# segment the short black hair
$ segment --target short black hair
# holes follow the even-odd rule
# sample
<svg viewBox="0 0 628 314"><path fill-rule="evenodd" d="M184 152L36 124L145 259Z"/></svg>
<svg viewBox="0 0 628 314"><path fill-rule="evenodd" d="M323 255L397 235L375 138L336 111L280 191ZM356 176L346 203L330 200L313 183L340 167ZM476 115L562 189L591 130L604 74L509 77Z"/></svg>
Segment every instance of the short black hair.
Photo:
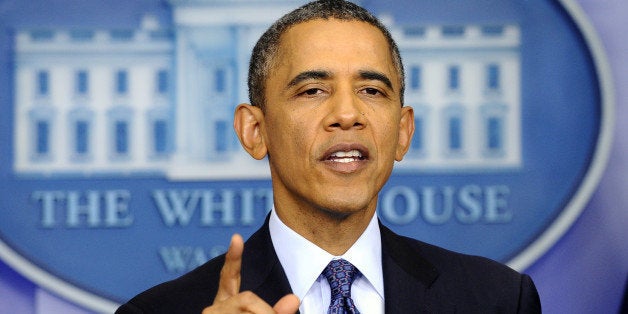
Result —
<svg viewBox="0 0 628 314"><path fill-rule="evenodd" d="M273 65L279 48L281 36L291 27L298 24L317 19L335 19L347 21L358 21L365 22L379 29L387 40L392 59L400 80L400 99L402 106L405 86L405 76L402 62L398 47L387 28L374 16L365 9L353 3L342 0L321 0L308 3L283 16L267 29L254 46L249 66L248 81L249 97L251 104L265 110L265 91L266 83L270 70Z"/></svg>

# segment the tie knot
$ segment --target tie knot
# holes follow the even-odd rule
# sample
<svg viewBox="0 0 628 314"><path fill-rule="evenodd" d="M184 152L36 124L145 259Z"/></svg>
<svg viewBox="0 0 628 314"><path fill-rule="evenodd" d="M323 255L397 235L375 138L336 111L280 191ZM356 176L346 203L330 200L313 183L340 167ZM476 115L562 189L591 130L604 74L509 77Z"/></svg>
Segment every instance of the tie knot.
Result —
<svg viewBox="0 0 628 314"><path fill-rule="evenodd" d="M358 269L351 263L343 259L338 259L330 262L322 273L326 278L330 285L331 289L332 300L340 297L349 298L351 286L354 280L360 273Z"/></svg>

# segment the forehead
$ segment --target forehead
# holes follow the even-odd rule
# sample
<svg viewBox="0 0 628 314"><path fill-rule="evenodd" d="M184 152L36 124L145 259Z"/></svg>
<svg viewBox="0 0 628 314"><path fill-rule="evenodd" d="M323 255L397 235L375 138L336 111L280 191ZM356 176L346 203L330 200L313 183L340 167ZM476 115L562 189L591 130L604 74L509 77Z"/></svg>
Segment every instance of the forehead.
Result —
<svg viewBox="0 0 628 314"><path fill-rule="evenodd" d="M283 36L286 36L290 34L294 35L305 34L312 32L310 35L316 35L320 31L324 32L328 29L341 31L344 29L348 29L353 32L368 32L375 36L381 36L381 40L385 38L378 28L364 21L345 19L338 19L333 17L331 18L317 18L297 23L289 27L283 32Z"/></svg>
<svg viewBox="0 0 628 314"><path fill-rule="evenodd" d="M276 65L278 68L287 67L296 70L303 68L322 67L344 63L348 66L354 66L373 67L396 76L393 60L387 40L378 28L365 22L354 20L348 21L333 19L316 19L294 25L284 32L280 39Z"/></svg>

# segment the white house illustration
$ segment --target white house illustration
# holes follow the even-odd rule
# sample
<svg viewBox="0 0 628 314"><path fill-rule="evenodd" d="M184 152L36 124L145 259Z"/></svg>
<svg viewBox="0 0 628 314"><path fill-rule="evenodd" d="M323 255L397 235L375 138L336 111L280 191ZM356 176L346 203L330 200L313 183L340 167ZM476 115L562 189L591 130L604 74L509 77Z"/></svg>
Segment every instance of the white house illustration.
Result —
<svg viewBox="0 0 628 314"><path fill-rule="evenodd" d="M272 21L305 1L287 0L266 3L216 0L171 0L173 25L161 26L152 16L145 16L139 29L22 29L17 31L15 41L14 142L14 170L17 175L74 177L130 175L164 176L172 180L193 180L269 178L266 162L253 160L241 149L231 128L233 110L237 104L248 101L246 82L250 53L255 42ZM520 35L517 25L420 25L396 25L391 16L382 16L399 45L404 60L406 75L406 104L414 107L417 127L410 153L396 168L400 172L438 172L513 169L521 166Z"/></svg>

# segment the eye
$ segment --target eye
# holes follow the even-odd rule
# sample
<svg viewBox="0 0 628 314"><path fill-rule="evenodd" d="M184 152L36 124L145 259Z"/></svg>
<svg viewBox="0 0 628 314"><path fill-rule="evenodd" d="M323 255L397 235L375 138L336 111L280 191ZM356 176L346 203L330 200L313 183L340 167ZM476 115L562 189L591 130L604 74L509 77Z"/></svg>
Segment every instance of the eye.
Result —
<svg viewBox="0 0 628 314"><path fill-rule="evenodd" d="M299 95L308 96L314 96L322 93L323 92L321 89L317 88L310 88L300 93Z"/></svg>
<svg viewBox="0 0 628 314"><path fill-rule="evenodd" d="M370 87L366 87L368 88L364 88L361 92L365 94L370 96L374 96L383 95L383 92L376 88Z"/></svg>
<svg viewBox="0 0 628 314"><path fill-rule="evenodd" d="M378 91L380 90L378 90L374 88L366 88L365 91L366 93L371 95L375 95L381 92Z"/></svg>

